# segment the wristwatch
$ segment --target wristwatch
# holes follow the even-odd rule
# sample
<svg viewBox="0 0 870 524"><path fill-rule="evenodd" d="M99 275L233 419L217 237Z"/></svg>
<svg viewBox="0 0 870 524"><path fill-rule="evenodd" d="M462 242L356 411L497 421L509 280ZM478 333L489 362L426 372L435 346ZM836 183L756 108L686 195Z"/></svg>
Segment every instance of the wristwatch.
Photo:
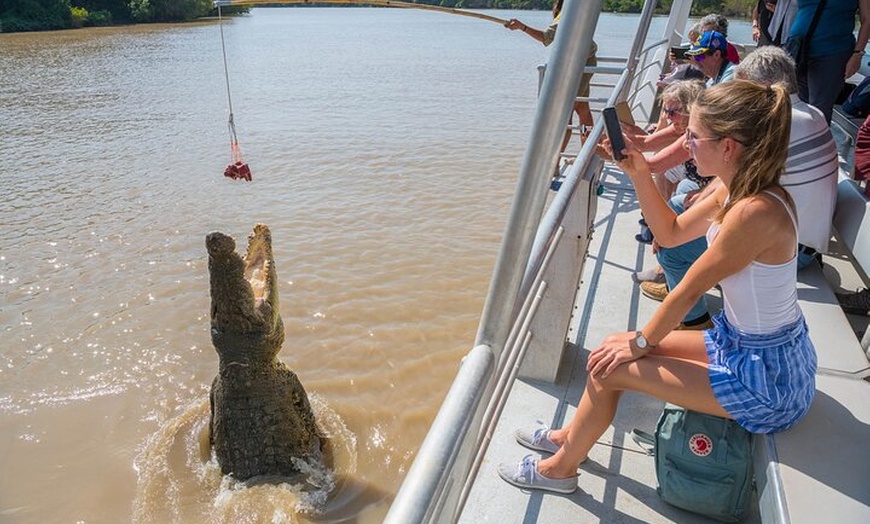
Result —
<svg viewBox="0 0 870 524"><path fill-rule="evenodd" d="M636 333L636 344L638 348L642 350L646 350L650 349L653 345L650 345L648 341L641 331L638 330Z"/></svg>

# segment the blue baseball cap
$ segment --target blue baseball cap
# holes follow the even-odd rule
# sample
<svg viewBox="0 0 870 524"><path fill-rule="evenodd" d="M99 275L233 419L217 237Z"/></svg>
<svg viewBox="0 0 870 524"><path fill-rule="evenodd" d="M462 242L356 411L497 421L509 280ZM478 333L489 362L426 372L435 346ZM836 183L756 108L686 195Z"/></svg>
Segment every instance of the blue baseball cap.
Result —
<svg viewBox="0 0 870 524"><path fill-rule="evenodd" d="M725 36L716 31L708 31L703 33L697 42L692 45L685 55L696 56L704 54L711 54L715 51L720 51L723 56L726 56L727 50L727 41Z"/></svg>

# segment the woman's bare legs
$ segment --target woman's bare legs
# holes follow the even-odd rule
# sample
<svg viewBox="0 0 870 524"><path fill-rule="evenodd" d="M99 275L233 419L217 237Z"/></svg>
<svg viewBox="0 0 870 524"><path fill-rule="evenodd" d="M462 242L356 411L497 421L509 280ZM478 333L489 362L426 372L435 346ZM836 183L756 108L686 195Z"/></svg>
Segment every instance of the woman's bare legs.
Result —
<svg viewBox="0 0 870 524"><path fill-rule="evenodd" d="M585 390L574 416L566 427L551 431L548 436L553 442L562 446L553 456L542 460L538 464L538 471L548 478L564 478L576 475L577 467L586 457L590 449L612 423L621 394L627 390L642 392L658 398L693 410L725 417L729 416L714 397L708 375L708 363L702 332L674 331L645 357L619 366L605 379L592 375L588 376Z"/></svg>

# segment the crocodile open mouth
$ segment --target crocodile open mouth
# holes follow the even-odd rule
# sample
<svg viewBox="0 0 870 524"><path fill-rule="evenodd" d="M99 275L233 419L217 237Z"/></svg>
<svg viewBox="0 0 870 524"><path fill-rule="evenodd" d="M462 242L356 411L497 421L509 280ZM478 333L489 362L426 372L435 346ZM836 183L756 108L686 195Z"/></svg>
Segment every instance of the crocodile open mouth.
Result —
<svg viewBox="0 0 870 524"><path fill-rule="evenodd" d="M248 238L248 245L244 259L245 263L244 277L250 285L255 299L258 302L265 299L270 277L272 256L271 245L271 234L269 228L262 224L257 224Z"/></svg>
<svg viewBox="0 0 870 524"><path fill-rule="evenodd" d="M212 327L222 333L258 333L269 336L276 335L279 328L277 278L272 253L270 229L265 225L257 223L249 236L247 249L243 258L235 250L236 244L232 237L220 232L209 233L206 238L206 245L209 255L210 286L212 302L211 313Z"/></svg>

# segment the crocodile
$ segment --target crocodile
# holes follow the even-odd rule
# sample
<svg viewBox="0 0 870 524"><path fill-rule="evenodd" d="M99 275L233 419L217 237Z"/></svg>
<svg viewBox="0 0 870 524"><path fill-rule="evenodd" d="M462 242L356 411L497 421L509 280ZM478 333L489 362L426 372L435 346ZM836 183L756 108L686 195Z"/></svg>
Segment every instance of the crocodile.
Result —
<svg viewBox="0 0 870 524"><path fill-rule="evenodd" d="M210 389L209 440L223 474L230 475L238 481L248 481L255 478L296 477L300 474L299 461L321 460L321 441L307 393L295 373L277 358L284 341L284 327L279 312L278 286L269 227L258 223L248 238L248 246L244 258L237 254L234 238L220 232L208 233L205 241L209 258L211 339L219 358L219 369Z"/></svg>

